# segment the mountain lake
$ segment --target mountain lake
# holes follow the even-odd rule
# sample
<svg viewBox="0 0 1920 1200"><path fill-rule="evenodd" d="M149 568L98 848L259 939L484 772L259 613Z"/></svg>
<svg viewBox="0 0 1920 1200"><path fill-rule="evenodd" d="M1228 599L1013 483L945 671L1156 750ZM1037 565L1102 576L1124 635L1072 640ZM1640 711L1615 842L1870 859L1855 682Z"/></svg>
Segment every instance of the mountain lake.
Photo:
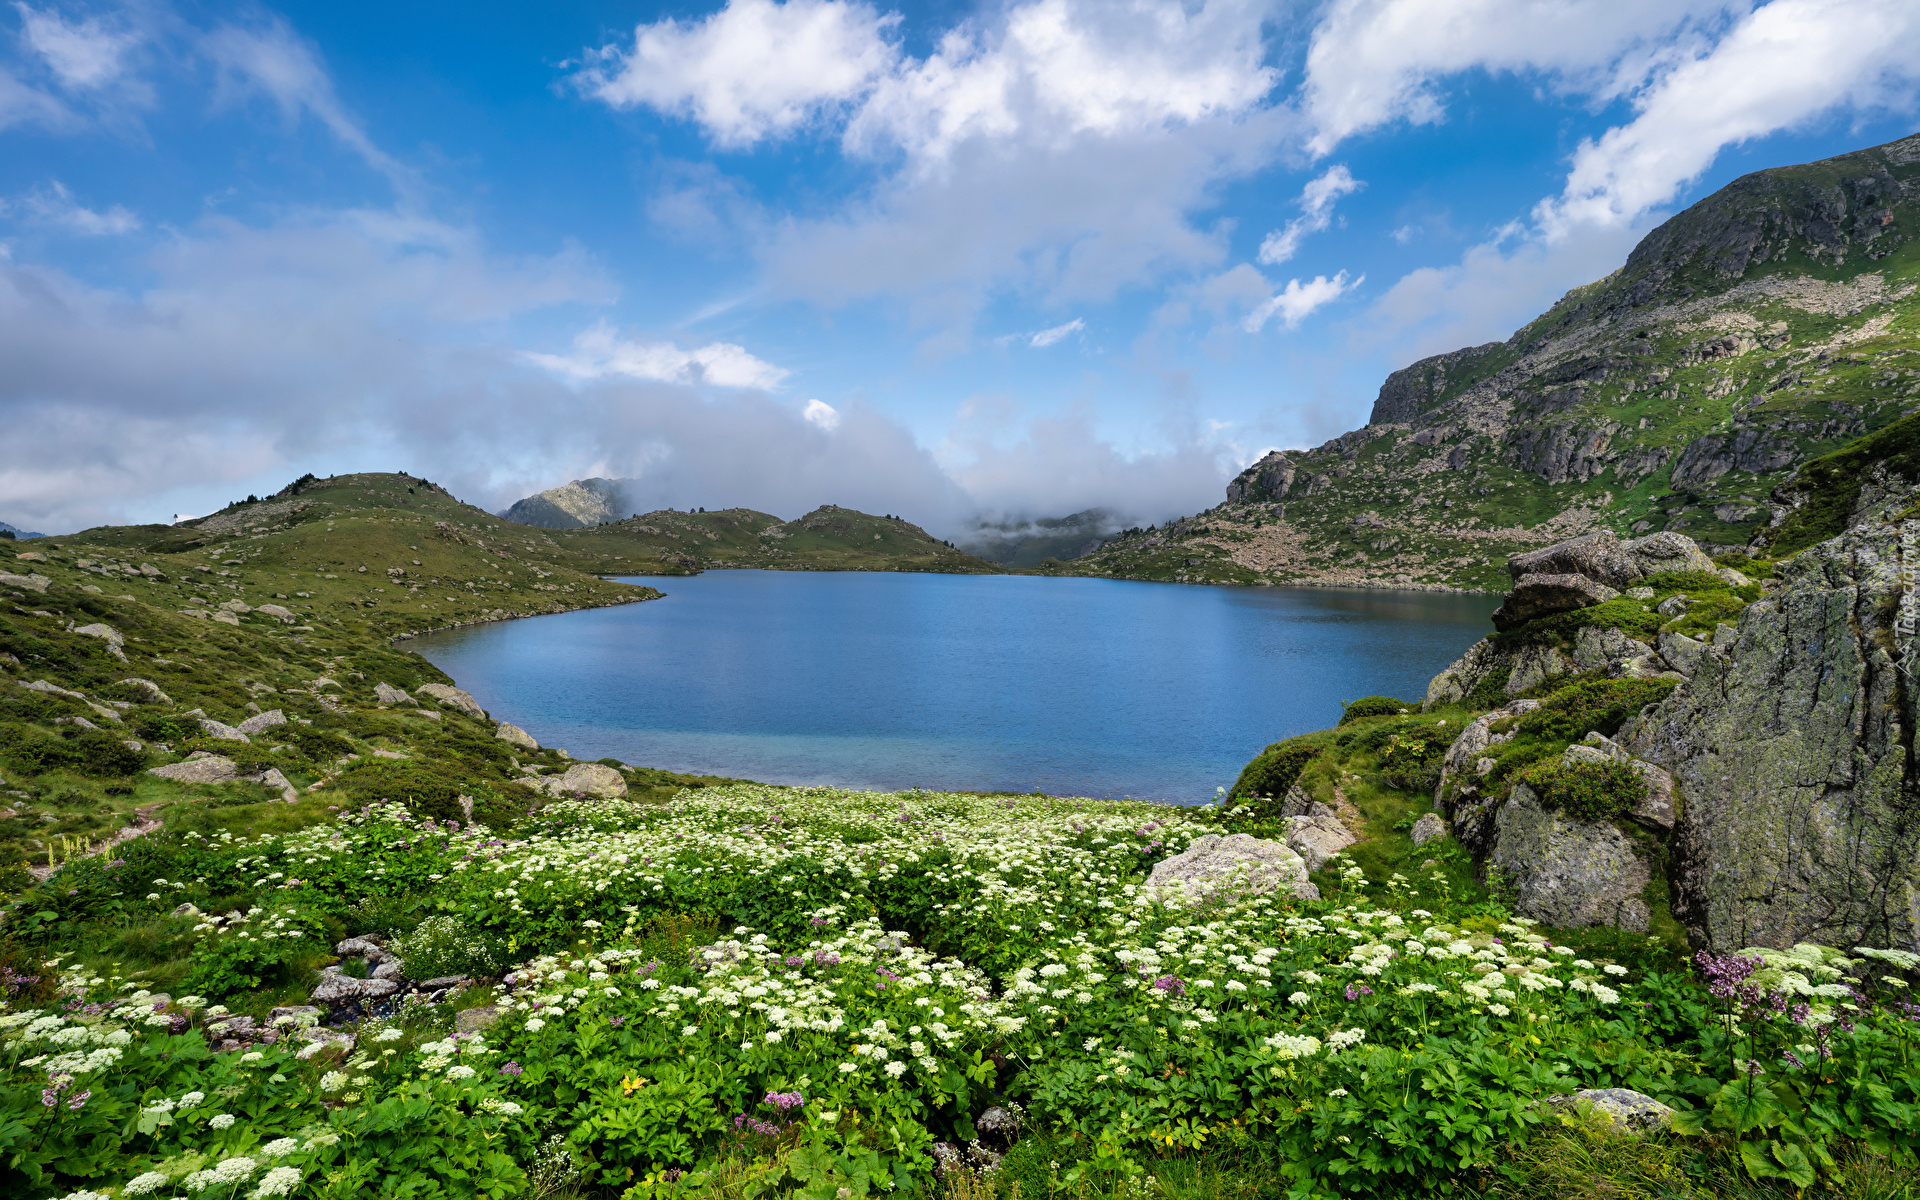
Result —
<svg viewBox="0 0 1920 1200"><path fill-rule="evenodd" d="M884 789L1004 791L1205 803L1268 743L1337 723L1342 702L1379 693L1419 701L1430 678L1489 631L1498 596L1397 591L1226 587L1023 576L724 570L686 577L624 579L666 591L662 600L447 630L405 642L451 675L495 716L582 760L613 757L635 765L777 783Z"/></svg>

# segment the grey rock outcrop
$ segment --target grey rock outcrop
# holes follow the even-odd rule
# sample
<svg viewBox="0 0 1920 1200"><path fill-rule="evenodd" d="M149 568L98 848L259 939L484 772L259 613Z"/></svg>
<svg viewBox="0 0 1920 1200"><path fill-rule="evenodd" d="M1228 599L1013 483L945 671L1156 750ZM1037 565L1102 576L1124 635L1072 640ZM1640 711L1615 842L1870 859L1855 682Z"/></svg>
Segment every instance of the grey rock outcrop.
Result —
<svg viewBox="0 0 1920 1200"><path fill-rule="evenodd" d="M539 743L523 729L514 725L502 722L497 728L496 737L527 749L536 750L540 748Z"/></svg>
<svg viewBox="0 0 1920 1200"><path fill-rule="evenodd" d="M404 690L380 681L375 686L375 696L378 703L385 705L400 705L407 706L416 705L417 701Z"/></svg>
<svg viewBox="0 0 1920 1200"><path fill-rule="evenodd" d="M173 704L172 698L152 680L137 677L120 680L121 684L135 687L145 693L151 702L165 704Z"/></svg>
<svg viewBox="0 0 1920 1200"><path fill-rule="evenodd" d="M431 697L444 706L453 708L477 719L486 719L486 713L468 692L459 688L437 683L422 684L414 690L418 693Z"/></svg>
<svg viewBox="0 0 1920 1200"><path fill-rule="evenodd" d="M221 740L229 740L250 743L250 737L237 728L210 718L202 717L198 721L206 736Z"/></svg>
<svg viewBox="0 0 1920 1200"><path fill-rule="evenodd" d="M592 795L607 798L625 798L628 793L627 783L617 770L598 763L577 763L561 774L543 777L531 777L521 780L553 796L576 794Z"/></svg>
<svg viewBox="0 0 1920 1200"><path fill-rule="evenodd" d="M1334 855L1354 844L1359 838L1341 819L1334 809L1322 803L1314 803L1307 814L1285 817L1288 830L1286 843L1304 862L1309 872L1318 871Z"/></svg>
<svg viewBox="0 0 1920 1200"><path fill-rule="evenodd" d="M1429 812L1416 821L1411 831L1411 838L1416 847L1423 846L1438 839L1448 837L1450 833L1446 820L1438 814Z"/></svg>
<svg viewBox="0 0 1920 1200"><path fill-rule="evenodd" d="M334 1008L349 1004L382 999L391 996L400 990L400 983L389 979L358 979L343 975L326 976L308 997L313 1004Z"/></svg>
<svg viewBox="0 0 1920 1200"><path fill-rule="evenodd" d="M1274 450L1240 473L1227 487L1226 496L1229 503L1261 501L1275 501L1285 498L1296 474L1296 468L1291 458L1284 451Z"/></svg>
<svg viewBox="0 0 1920 1200"><path fill-rule="evenodd" d="M125 637L112 627L103 623L94 623L73 629L74 634L97 638L106 643L109 653L123 662L126 658L123 648Z"/></svg>
<svg viewBox="0 0 1920 1200"><path fill-rule="evenodd" d="M278 619L284 623L291 623L297 619L294 613L283 606L275 604L259 605L254 611L261 614Z"/></svg>
<svg viewBox="0 0 1920 1200"><path fill-rule="evenodd" d="M1741 613L1737 637L1702 654L1691 682L1649 713L1630 738L1629 749L1669 771L1687 800L1674 828L1671 856L1675 914L1700 948L1787 947L1801 941L1844 946L1864 944L1920 949L1920 797L1910 764L1917 697L1910 674L1920 662L1920 603L1910 583L1920 568L1920 520L1885 525L1876 511L1865 523L1776 567L1777 588ZM1882 506L1883 513L1898 513L1912 497L1901 496Z"/></svg>
<svg viewBox="0 0 1920 1200"><path fill-rule="evenodd" d="M271 727L286 724L286 719L282 710L272 709L248 718L235 727L241 732L248 735L256 735Z"/></svg>
<svg viewBox="0 0 1920 1200"><path fill-rule="evenodd" d="M9 573L0 573L0 586L21 588L43 594L52 581L50 577L35 573L25 576Z"/></svg>
<svg viewBox="0 0 1920 1200"><path fill-rule="evenodd" d="M1307 879L1307 866L1299 854L1284 844L1243 834L1222 836L1208 834L1196 839L1181 853L1156 863L1146 883L1164 900L1198 902L1223 891L1247 894L1262 894L1281 891L1300 899L1319 899L1318 888Z"/></svg>
<svg viewBox="0 0 1920 1200"><path fill-rule="evenodd" d="M1639 1135L1669 1128L1675 1115L1675 1110L1645 1094L1621 1088L1583 1090L1572 1094L1549 1097L1543 1103L1552 1108L1563 1111L1576 1111L1584 1107L1605 1118L1626 1133Z"/></svg>
<svg viewBox="0 0 1920 1200"><path fill-rule="evenodd" d="M207 755L160 767L150 768L147 773L178 782L192 784L213 784L233 782L240 778L240 774L233 760L220 756Z"/></svg>
<svg viewBox="0 0 1920 1200"><path fill-rule="evenodd" d="M1642 895L1651 878L1649 867L1630 840L1610 824L1585 821L1546 810L1530 788L1517 782L1493 816L1494 834L1488 865L1498 869L1514 890L1516 913L1559 927L1611 926L1644 933L1649 926L1650 914Z"/></svg>
<svg viewBox="0 0 1920 1200"><path fill-rule="evenodd" d="M1579 574L1527 574L1519 577L1502 606L1491 615L1495 630L1506 631L1541 617L1594 606L1616 598L1620 593L1614 588Z"/></svg>
<svg viewBox="0 0 1920 1200"><path fill-rule="evenodd" d="M1685 571L1717 572L1719 568L1691 539L1670 530L1623 543L1613 533L1597 532L1512 557L1509 562L1510 575L1517 581L1530 574L1575 574L1624 591L1645 577L1666 572Z"/></svg>

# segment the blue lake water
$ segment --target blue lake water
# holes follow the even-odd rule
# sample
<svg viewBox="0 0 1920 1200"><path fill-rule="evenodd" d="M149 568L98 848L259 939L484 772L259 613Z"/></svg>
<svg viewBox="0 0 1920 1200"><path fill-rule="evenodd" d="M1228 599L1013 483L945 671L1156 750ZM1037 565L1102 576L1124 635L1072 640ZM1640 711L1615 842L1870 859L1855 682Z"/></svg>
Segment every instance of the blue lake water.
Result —
<svg viewBox="0 0 1920 1200"><path fill-rule="evenodd" d="M1342 701L1378 693L1419 699L1431 677L1487 632L1497 597L1429 593L1221 587L1015 576L717 571L691 577L629 579L665 590L665 600L446 631L406 643L449 673L493 714L582 759L612 756L638 765L791 784L1014 791L1196 802L1212 799L1266 743L1337 722Z"/></svg>

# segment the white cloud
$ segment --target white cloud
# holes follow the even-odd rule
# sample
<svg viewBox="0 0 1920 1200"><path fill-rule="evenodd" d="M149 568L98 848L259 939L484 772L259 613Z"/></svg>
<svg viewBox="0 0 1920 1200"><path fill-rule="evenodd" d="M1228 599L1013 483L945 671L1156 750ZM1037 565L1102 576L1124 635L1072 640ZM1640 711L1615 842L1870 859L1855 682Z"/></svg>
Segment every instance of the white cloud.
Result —
<svg viewBox="0 0 1920 1200"><path fill-rule="evenodd" d="M0 213L18 212L34 220L83 236L121 235L138 230L142 226L139 218L129 210L117 204L102 212L87 208L76 201L67 187L56 179L46 187L36 189L14 202L0 201Z"/></svg>
<svg viewBox="0 0 1920 1200"><path fill-rule="evenodd" d="M738 0L701 22L650 24L642 34L670 39L682 60L648 74L639 70L638 48L601 51L586 85L617 87L602 98L619 105L642 104L695 120L714 141L734 146L812 121L843 121L843 149L879 164L872 190L831 214L766 222L757 244L771 292L833 305L875 296L905 296L909 324L936 329L923 349L964 347L984 296L999 287L1038 293L1050 304L1101 298L1158 274L1210 267L1225 256L1226 230L1196 227L1190 215L1217 204L1216 184L1263 168L1284 143L1295 116L1269 103L1278 76L1267 64L1263 28L1273 0L1135 0L1119 5L1082 0L1032 0L993 10L948 30L923 58L886 49L884 20L861 8L834 9L839 30L866 30L826 56L835 64L816 91L783 84L756 100L742 65L785 53L772 32L827 7L797 0L782 7ZM683 224L709 226L710 203L691 207L674 197L666 212Z"/></svg>
<svg viewBox="0 0 1920 1200"><path fill-rule="evenodd" d="M1312 153L1323 156L1348 137L1401 119L1419 125L1442 120L1445 111L1433 84L1440 78L1478 69L1494 72L1544 72L1562 89L1608 100L1657 72L1697 37L1750 8L1749 0L1336 0L1314 31L1308 53L1301 103L1314 128L1307 144Z"/></svg>
<svg viewBox="0 0 1920 1200"><path fill-rule="evenodd" d="M637 27L631 51L610 45L589 54L589 65L573 78L584 91L616 108L648 107L698 121L721 146L743 146L799 128L824 110L862 96L895 63L896 53L885 34L900 18L881 15L867 5L836 0L730 0L726 7L702 20L684 23L671 17Z"/></svg>
<svg viewBox="0 0 1920 1200"><path fill-rule="evenodd" d="M1292 258L1306 235L1326 230L1331 224L1334 205L1340 197L1361 190L1365 183L1355 180L1345 164L1336 164L1306 185L1299 199L1302 215L1292 220L1283 229L1270 232L1259 247L1258 261L1270 265L1278 265Z"/></svg>
<svg viewBox="0 0 1920 1200"><path fill-rule="evenodd" d="M23 37L27 44L39 54L64 87L71 89L94 89L111 83L122 74L124 55L140 40L135 33L110 31L96 18L70 24L55 12L37 10L23 3L16 3L14 7L21 13Z"/></svg>
<svg viewBox="0 0 1920 1200"><path fill-rule="evenodd" d="M802 412L803 418L823 430L830 432L837 428L841 421L841 415L834 407L816 398L808 401Z"/></svg>
<svg viewBox="0 0 1920 1200"><path fill-rule="evenodd" d="M1077 318L1064 324L1033 333L1029 341L1030 347L1038 349L1049 347L1076 333L1084 331L1085 323L1083 319Z"/></svg>
<svg viewBox="0 0 1920 1200"><path fill-rule="evenodd" d="M229 97L258 92L273 101L287 121L304 114L313 116L340 141L401 190L412 190L412 174L373 142L358 119L339 98L317 51L279 18L262 27L250 28L226 24L208 33L199 43L202 51L222 73L222 87Z"/></svg>
<svg viewBox="0 0 1920 1200"><path fill-rule="evenodd" d="M791 373L759 359L737 344L718 342L687 350L668 342L644 342L622 339L610 325L601 322L575 336L571 354L526 353L522 356L528 361L574 379L585 380L619 377L679 384L707 383L723 387L773 389Z"/></svg>
<svg viewBox="0 0 1920 1200"><path fill-rule="evenodd" d="M72 124L72 114L54 97L21 81L3 67L0 67L0 131L15 125L36 124L50 129Z"/></svg>
<svg viewBox="0 0 1920 1200"><path fill-rule="evenodd" d="M1277 317L1284 328L1295 328L1313 312L1359 286L1366 277L1361 276L1350 281L1344 270L1330 279L1323 275L1303 284L1298 278L1289 280L1285 287L1255 308L1243 322L1248 333L1258 333L1268 321Z"/></svg>
<svg viewBox="0 0 1920 1200"><path fill-rule="evenodd" d="M1582 140L1561 197L1541 203L1534 216L1548 238L1566 237L1580 225L1609 226L1630 222L1651 209L1666 204L1709 167L1723 148L1800 125L1843 106L1861 110L1885 106L1911 110L1920 81L1920 9L1912 0L1774 0L1742 20L1709 49L1667 71L1633 101L1638 113L1631 123L1608 130L1599 140Z"/></svg>

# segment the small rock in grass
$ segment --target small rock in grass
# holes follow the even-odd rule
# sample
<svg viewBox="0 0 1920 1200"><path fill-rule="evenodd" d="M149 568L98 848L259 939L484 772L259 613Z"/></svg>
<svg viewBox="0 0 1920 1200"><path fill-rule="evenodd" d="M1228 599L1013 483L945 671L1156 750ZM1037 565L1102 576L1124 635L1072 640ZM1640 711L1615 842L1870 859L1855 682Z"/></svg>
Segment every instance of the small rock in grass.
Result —
<svg viewBox="0 0 1920 1200"><path fill-rule="evenodd" d="M514 725L502 722L498 727L496 733L497 738L531 750L536 750L540 748L538 742L524 730Z"/></svg>
<svg viewBox="0 0 1920 1200"><path fill-rule="evenodd" d="M379 703L389 705L416 705L417 701L404 690L382 682L376 684L374 691L376 699Z"/></svg>
<svg viewBox="0 0 1920 1200"><path fill-rule="evenodd" d="M1676 1110L1644 1094L1624 1088L1586 1089L1572 1094L1549 1097L1545 1102L1548 1106L1561 1111L1577 1110L1584 1105L1597 1115L1603 1115L1614 1124L1627 1132L1638 1135L1670 1127Z"/></svg>
<svg viewBox="0 0 1920 1200"><path fill-rule="evenodd" d="M286 724L286 717L281 709L273 709L248 718L236 727L239 732L249 735L255 735L273 726Z"/></svg>
<svg viewBox="0 0 1920 1200"><path fill-rule="evenodd" d="M460 1011L455 1016L455 1032L459 1034L476 1034L498 1022L501 1011L497 1006L482 1006Z"/></svg>
<svg viewBox="0 0 1920 1200"><path fill-rule="evenodd" d="M1429 812L1421 817L1414 825L1412 831L1412 840L1416 846L1423 846L1429 842L1449 836L1449 830L1445 819L1436 813Z"/></svg>

